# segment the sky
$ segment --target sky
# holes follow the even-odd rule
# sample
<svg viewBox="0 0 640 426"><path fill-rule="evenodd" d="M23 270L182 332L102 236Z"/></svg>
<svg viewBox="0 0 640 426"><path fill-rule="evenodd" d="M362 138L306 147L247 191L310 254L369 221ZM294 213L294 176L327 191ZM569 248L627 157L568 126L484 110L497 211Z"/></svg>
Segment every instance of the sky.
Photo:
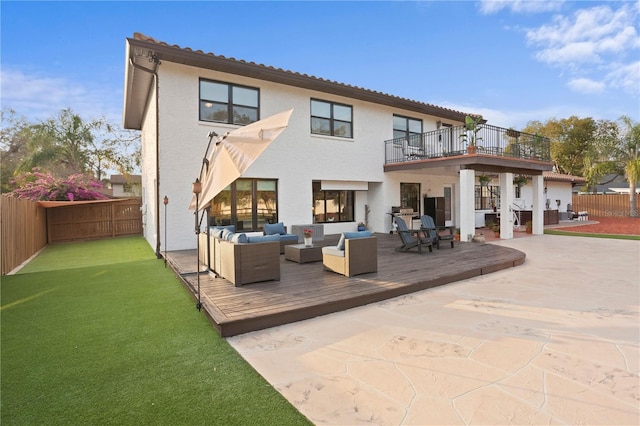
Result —
<svg viewBox="0 0 640 426"><path fill-rule="evenodd" d="M0 102L3 109L10 108L32 121L47 120L66 107L86 119L105 117L115 125L122 125L122 112L126 38L138 32L167 43L293 71L460 111L482 115L492 125L522 129L528 122L575 117L615 120L624 114L640 122L640 3L635 1L417 1L231 2L211 1L179 2L161 1L63 2L0 1L1 24Z"/></svg>

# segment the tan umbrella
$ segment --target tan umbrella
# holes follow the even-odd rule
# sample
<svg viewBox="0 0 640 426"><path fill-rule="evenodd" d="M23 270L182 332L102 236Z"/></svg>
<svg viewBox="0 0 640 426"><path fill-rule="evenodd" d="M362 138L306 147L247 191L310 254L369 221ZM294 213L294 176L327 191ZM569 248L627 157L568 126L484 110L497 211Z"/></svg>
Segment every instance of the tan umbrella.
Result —
<svg viewBox="0 0 640 426"><path fill-rule="evenodd" d="M207 207L208 203L218 194L243 174L256 159L287 126L293 109L290 109L234 130L216 138L214 147L206 158L200 178L202 192L199 197L199 205L197 211ZM194 195L188 209L196 209L196 196Z"/></svg>

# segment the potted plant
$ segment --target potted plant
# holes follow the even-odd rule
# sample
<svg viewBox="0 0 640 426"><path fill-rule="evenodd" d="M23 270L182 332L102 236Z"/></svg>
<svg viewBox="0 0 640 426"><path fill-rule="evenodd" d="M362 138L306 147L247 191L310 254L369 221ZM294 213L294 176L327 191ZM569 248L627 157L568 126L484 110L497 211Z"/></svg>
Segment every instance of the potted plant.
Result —
<svg viewBox="0 0 640 426"><path fill-rule="evenodd" d="M519 175L514 178L513 183L519 187L523 187L522 186L527 184L528 180L529 179L525 176L523 175Z"/></svg>
<svg viewBox="0 0 640 426"><path fill-rule="evenodd" d="M365 231L366 229L366 227L364 223L363 222L359 222L357 225L357 230L360 231Z"/></svg>
<svg viewBox="0 0 640 426"><path fill-rule="evenodd" d="M456 228L454 236L454 240L456 241L460 241L460 228Z"/></svg>
<svg viewBox="0 0 640 426"><path fill-rule="evenodd" d="M497 224L493 226L493 228L494 236L498 238L500 237L500 228L499 224Z"/></svg>
<svg viewBox="0 0 640 426"><path fill-rule="evenodd" d="M487 186L489 182L490 182L492 178L483 173L478 179L481 186Z"/></svg>
<svg viewBox="0 0 640 426"><path fill-rule="evenodd" d="M312 241L313 231L314 230L305 228L303 231L304 245L308 247L311 247L312 245Z"/></svg>
<svg viewBox="0 0 640 426"><path fill-rule="evenodd" d="M482 116L477 116L473 117L469 116L465 116L465 131L460 137L467 146L467 153L472 154L476 153L476 143L483 139L477 136L482 127L481 123L483 119Z"/></svg>
<svg viewBox="0 0 640 426"><path fill-rule="evenodd" d="M526 229L526 233L528 234L532 234L532 221L527 221L525 224Z"/></svg>

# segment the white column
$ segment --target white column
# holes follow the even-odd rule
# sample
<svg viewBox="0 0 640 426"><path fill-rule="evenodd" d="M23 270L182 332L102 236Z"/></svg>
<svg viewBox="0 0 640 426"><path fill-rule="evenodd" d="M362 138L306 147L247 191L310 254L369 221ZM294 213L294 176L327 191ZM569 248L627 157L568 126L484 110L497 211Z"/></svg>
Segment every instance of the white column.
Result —
<svg viewBox="0 0 640 426"><path fill-rule="evenodd" d="M513 217L513 213L512 209L514 200L513 173L507 172L509 173L500 173L499 177L500 193L500 239L513 239L513 228L514 224Z"/></svg>
<svg viewBox="0 0 640 426"><path fill-rule="evenodd" d="M544 231L544 211L546 203L546 195L544 192L544 180L542 175L536 175L532 177L533 194L532 229L532 233L536 235L542 235Z"/></svg>
<svg viewBox="0 0 640 426"><path fill-rule="evenodd" d="M468 235L475 235L475 196L474 192L475 176L474 170L464 169L460 171L460 237L460 241L470 241Z"/></svg>

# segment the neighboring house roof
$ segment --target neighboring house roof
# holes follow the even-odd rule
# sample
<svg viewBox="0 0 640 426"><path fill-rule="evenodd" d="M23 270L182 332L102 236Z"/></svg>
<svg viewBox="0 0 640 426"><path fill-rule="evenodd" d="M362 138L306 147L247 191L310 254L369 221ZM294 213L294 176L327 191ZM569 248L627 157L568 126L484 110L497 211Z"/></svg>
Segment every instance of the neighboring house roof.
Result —
<svg viewBox="0 0 640 426"><path fill-rule="evenodd" d="M140 130L145 107L153 81L153 74L161 61L166 61L243 76L346 97L430 115L440 118L464 122L466 116L471 114L363 88L277 68L213 54L161 42L140 33L134 33L134 38L127 38L127 68L125 78L125 102L123 110L123 123L125 128Z"/></svg>
<svg viewBox="0 0 640 426"><path fill-rule="evenodd" d="M600 193L604 194L609 193L629 193L629 184L625 177L625 176L617 174L609 174L600 179L600 183L596 187L596 193ZM640 181L636 185L636 193L640 192Z"/></svg>
<svg viewBox="0 0 640 426"><path fill-rule="evenodd" d="M111 175L110 180L111 184L126 184L124 183L136 184L136 183L140 184L142 180L140 175L122 175L119 174L115 175Z"/></svg>
<svg viewBox="0 0 640 426"><path fill-rule="evenodd" d="M549 171L543 171L543 179L548 181L563 182L569 182L573 184L586 184L586 179L582 177L578 176L563 174L555 172Z"/></svg>

